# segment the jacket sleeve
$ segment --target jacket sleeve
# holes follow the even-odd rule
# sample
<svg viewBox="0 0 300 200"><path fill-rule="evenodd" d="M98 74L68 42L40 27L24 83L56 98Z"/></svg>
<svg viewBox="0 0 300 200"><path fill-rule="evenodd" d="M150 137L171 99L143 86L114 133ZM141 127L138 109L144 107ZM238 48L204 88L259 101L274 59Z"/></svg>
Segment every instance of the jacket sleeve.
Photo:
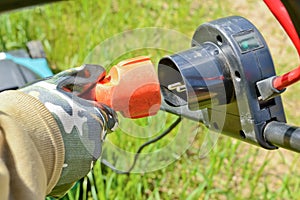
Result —
<svg viewBox="0 0 300 200"><path fill-rule="evenodd" d="M45 196L51 192L59 179L62 171L64 160L64 144L57 124L49 111L35 98L18 91L9 91L0 93L0 200L13 199L45 199Z"/></svg>

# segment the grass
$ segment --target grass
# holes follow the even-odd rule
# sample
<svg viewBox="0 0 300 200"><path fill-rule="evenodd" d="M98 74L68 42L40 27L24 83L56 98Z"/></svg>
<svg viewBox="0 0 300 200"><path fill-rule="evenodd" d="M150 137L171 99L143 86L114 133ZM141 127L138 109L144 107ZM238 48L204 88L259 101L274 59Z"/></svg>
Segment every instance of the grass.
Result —
<svg viewBox="0 0 300 200"><path fill-rule="evenodd" d="M191 38L194 31L201 23L230 15L241 15L251 20L261 31L265 37L273 55L277 72L280 74L294 67L299 61L295 51L282 30L262 2L258 0L238 1L220 0L198 1L194 0L182 1L121 1L111 0L105 1L83 0L64 2L2 14L0 18L0 51L4 51L24 47L27 41L37 39L42 41L52 68L56 72L81 65L89 54L97 45L119 33L137 28L152 27L168 28L179 32ZM183 153L179 160L175 161L180 153L167 155L173 162L157 171L146 173L131 174L130 176L117 174L98 162L95 166L93 172L79 182L63 199L202 199L300 199L300 190L299 155L285 150L269 151L234 140L225 136L220 136L217 143L211 151L199 158L200 148L205 137L211 135L206 129L196 124L185 122L186 126L177 128L185 130L180 132L175 131L159 142L146 148L144 152L149 154L165 147L172 141L179 137L185 139L170 148L176 148L183 142L188 143L194 141L188 150ZM162 123L163 114L152 118L123 123L127 131L121 130L111 135L109 139L129 152L135 152L138 146L150 138L138 139L130 134L139 132L133 127L143 127L144 131L153 126L156 131L153 137L174 120L174 116L166 116L167 121ZM299 99L300 84L292 87L282 95L289 123L299 125ZM103 64L108 67L124 58L139 55L150 55L155 64L162 55L169 53L171 49L147 49L143 48L112 58L108 56L109 52L101 52L99 60L108 61ZM118 51L124 44L114 43L111 51ZM141 159L140 168L148 161ZM131 162L133 157L127 157L125 161ZM156 159L164 159L161 154Z"/></svg>

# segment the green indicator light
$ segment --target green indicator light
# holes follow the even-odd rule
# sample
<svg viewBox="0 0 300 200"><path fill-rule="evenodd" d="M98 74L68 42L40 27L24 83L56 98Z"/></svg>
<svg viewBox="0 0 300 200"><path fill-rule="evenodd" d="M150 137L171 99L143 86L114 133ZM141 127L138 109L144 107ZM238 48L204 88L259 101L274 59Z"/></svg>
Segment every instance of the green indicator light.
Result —
<svg viewBox="0 0 300 200"><path fill-rule="evenodd" d="M243 51L248 50L249 46L248 42L247 41L243 41L241 44L241 47Z"/></svg>
<svg viewBox="0 0 300 200"><path fill-rule="evenodd" d="M254 31L251 30L251 31L241 33L237 35L234 35L234 37L236 41L239 46L242 53L246 53L250 51L256 50L257 49L263 47L263 45L261 41Z"/></svg>

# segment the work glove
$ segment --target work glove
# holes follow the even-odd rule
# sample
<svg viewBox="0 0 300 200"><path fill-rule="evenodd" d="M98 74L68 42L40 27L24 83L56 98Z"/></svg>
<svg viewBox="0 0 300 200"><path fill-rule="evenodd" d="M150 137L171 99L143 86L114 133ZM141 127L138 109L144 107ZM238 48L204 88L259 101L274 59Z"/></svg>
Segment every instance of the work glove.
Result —
<svg viewBox="0 0 300 200"><path fill-rule="evenodd" d="M105 105L95 101L96 84L105 77L105 69L96 65L83 65L82 67L66 70L52 77L35 83L20 89L21 91L33 96L43 103L53 116L56 121L61 132L65 148L65 161L60 179L53 191L54 196L59 193L64 192L71 187L73 183L86 175L90 170L94 163L99 157L101 153L102 142L105 138L106 134L114 130L118 123L116 114L112 109Z"/></svg>

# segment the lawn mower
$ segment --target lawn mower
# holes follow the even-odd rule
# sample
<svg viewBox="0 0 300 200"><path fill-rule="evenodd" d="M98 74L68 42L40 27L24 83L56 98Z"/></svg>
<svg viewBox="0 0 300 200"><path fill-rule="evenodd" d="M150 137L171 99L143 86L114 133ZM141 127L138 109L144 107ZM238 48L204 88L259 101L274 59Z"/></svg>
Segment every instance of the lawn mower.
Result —
<svg viewBox="0 0 300 200"><path fill-rule="evenodd" d="M0 52L0 92L5 90L18 89L26 84L42 78L44 78L54 75L49 67L43 47L40 41L31 41L27 43L27 50L23 49L15 50L7 52Z"/></svg>
<svg viewBox="0 0 300 200"><path fill-rule="evenodd" d="M41 41L29 41L26 45L27 49L20 49L14 50L7 52L0 52L0 92L6 90L13 89L17 89L23 86L28 83L35 81L39 79L45 78L54 75L49 67L43 47ZM24 7L44 3L48 3L53 1L50 0L44 0L40 1L32 0L23 1L17 0L11 1L0 1L0 13Z"/></svg>

